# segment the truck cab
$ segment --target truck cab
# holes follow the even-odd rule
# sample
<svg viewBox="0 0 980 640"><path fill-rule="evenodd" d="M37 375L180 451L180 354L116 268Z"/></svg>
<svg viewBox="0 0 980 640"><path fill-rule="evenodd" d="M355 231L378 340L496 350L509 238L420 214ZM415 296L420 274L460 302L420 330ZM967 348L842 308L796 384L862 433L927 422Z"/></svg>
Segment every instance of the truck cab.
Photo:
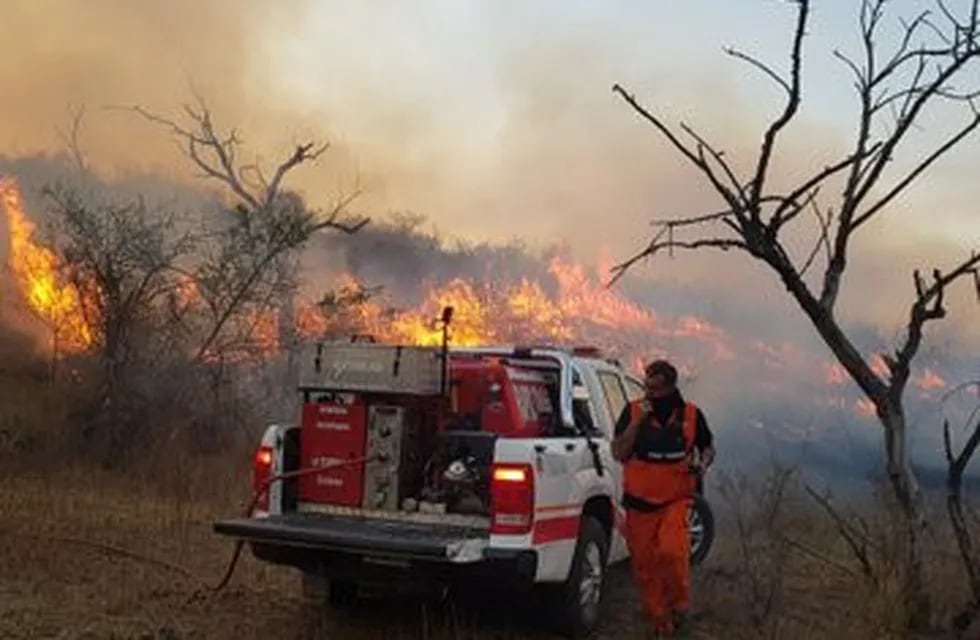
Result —
<svg viewBox="0 0 980 640"><path fill-rule="evenodd" d="M302 404L300 424L271 425L265 432L255 455L253 486L257 499L249 516L215 522L215 532L247 542L260 560L297 567L310 593L323 593L335 605L355 597L359 589L372 586L477 584L532 589L544 596L553 619L568 632L586 632L597 626L607 567L629 557L624 535L625 512L622 508L622 466L613 459L610 446L616 419L629 400L643 393L642 383L593 349L511 346L443 349L397 345L320 344L298 388ZM692 538L704 524L704 510L692 520Z"/></svg>

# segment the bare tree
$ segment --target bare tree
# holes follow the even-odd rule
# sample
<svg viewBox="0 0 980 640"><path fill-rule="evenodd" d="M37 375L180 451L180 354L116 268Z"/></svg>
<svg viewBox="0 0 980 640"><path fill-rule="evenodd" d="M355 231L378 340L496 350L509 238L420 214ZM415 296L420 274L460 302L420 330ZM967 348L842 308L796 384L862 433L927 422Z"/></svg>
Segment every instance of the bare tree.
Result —
<svg viewBox="0 0 980 640"><path fill-rule="evenodd" d="M185 106L184 122L162 117L138 106L131 109L151 122L165 126L181 144L190 162L206 177L223 185L237 202L231 214L231 223L211 236L214 241L207 257L192 274L209 306L211 322L196 351L196 359L200 360L209 354L242 308L269 298L270 293L288 288L288 264L293 253L318 231L330 229L352 234L359 230L370 220L348 214L348 208L360 193L356 190L342 196L326 211L315 211L308 208L300 197L284 188L284 181L296 167L316 161L328 150L329 144L317 145L311 142L297 145L291 154L276 165L270 174L257 163L243 164L238 160L242 141L237 131L219 132L205 103L198 98L198 106Z"/></svg>
<svg viewBox="0 0 980 640"><path fill-rule="evenodd" d="M856 59L835 50L835 54L853 73L860 106L857 134L852 150L785 192L775 191L769 184L778 137L797 116L803 96L803 43L811 7L810 0L796 0L797 18L791 48L791 67L788 77L748 53L729 48L726 53L762 72L786 94L785 106L764 132L760 151L745 179L723 152L685 123L678 133L619 84L612 88L641 118L655 128L684 159L699 172L724 203L717 212L659 221L660 229L642 250L614 268L614 281L638 261L666 250L707 248L743 251L773 269L845 370L874 405L883 430L888 477L908 529L908 586L912 598L923 605L910 623L917 625L928 611L918 534L925 521L920 494L910 463L903 400L913 360L921 345L925 323L945 317L944 296L951 284L973 273L980 292L980 254L974 253L943 270L935 269L929 282L915 271L915 296L910 309L905 336L892 354L884 356L889 376L880 376L836 317L836 306L853 239L942 158L980 127L980 111L975 102L980 92L963 90L959 85L980 55L980 24L977 0L972 0L961 16L938 0L935 11L924 11L909 21L901 21L899 36L892 52L883 52L882 31L888 0L861 0L859 19L863 53ZM930 106L940 104L963 107L967 116L956 129L900 175L892 178L886 170ZM810 251L796 257L788 240L806 212L817 219L820 231ZM805 276L823 254L823 275L814 283ZM839 197L830 205L821 197L836 184L842 184Z"/></svg>
<svg viewBox="0 0 980 640"><path fill-rule="evenodd" d="M960 450L954 453L949 421L945 420L943 426L944 446L947 463L947 510L956 538L962 562L968 577L972 600L956 620L956 627L967 628L980 612L980 554L977 550L964 504L962 490L963 476L977 449L980 445L980 403L970 413L964 425L966 431L970 434ZM956 387L945 395L944 401L962 391L971 390L975 393L980 391L980 381L974 381Z"/></svg>

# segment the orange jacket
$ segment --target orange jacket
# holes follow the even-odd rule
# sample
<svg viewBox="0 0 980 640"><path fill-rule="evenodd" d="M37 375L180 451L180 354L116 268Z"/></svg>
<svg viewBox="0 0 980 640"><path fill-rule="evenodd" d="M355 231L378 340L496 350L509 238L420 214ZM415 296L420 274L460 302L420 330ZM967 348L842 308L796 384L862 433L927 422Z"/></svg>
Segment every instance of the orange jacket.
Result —
<svg viewBox="0 0 980 640"><path fill-rule="evenodd" d="M698 410L695 404L685 402L682 420L682 446L648 454L646 461L633 456L624 463L624 493L628 496L653 506L665 504L689 497L695 492L696 479L689 469L690 458L694 447ZM641 414L641 401L630 402L631 421L637 420ZM650 423L639 428L666 428L651 417Z"/></svg>

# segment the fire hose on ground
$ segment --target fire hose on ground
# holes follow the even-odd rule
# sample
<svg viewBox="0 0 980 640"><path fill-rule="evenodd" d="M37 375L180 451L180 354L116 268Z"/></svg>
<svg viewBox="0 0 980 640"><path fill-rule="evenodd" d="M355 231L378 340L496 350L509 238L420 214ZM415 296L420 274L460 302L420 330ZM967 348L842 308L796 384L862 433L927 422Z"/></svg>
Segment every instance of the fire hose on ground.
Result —
<svg viewBox="0 0 980 640"><path fill-rule="evenodd" d="M233 575L245 543L245 540L237 540L227 567L219 581L213 585L190 570L180 565L148 556L120 546L78 538L37 533L27 533L0 529L0 533L14 537L22 537L97 550L107 554L125 558L170 571L199 584L188 600L194 601L209 593L214 594L219 592L227 586ZM274 482L294 479L325 472L342 467L367 463L374 461L375 455L345 460L335 461L321 466L305 468L272 475L254 490L244 512L245 517L251 516L259 500L267 493Z"/></svg>

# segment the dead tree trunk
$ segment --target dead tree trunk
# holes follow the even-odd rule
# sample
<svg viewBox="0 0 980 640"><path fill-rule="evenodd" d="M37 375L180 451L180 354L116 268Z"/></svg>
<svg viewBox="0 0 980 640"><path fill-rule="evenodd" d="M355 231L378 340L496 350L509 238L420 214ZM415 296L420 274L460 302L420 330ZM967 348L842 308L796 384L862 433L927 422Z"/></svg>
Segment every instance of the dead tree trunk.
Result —
<svg viewBox="0 0 980 640"><path fill-rule="evenodd" d="M969 581L970 597L968 602L954 620L954 626L961 631L966 629L975 622L980 611L980 557L977 553L963 503L962 490L963 475L980 444L980 404L971 413L966 422L967 430L972 429L966 442L958 453L954 454L949 421L944 421L943 428L944 446L947 463L947 497L946 504L949 517L956 538L961 560ZM958 387L947 394L944 401L956 393L966 389L980 390L980 382L972 382Z"/></svg>

